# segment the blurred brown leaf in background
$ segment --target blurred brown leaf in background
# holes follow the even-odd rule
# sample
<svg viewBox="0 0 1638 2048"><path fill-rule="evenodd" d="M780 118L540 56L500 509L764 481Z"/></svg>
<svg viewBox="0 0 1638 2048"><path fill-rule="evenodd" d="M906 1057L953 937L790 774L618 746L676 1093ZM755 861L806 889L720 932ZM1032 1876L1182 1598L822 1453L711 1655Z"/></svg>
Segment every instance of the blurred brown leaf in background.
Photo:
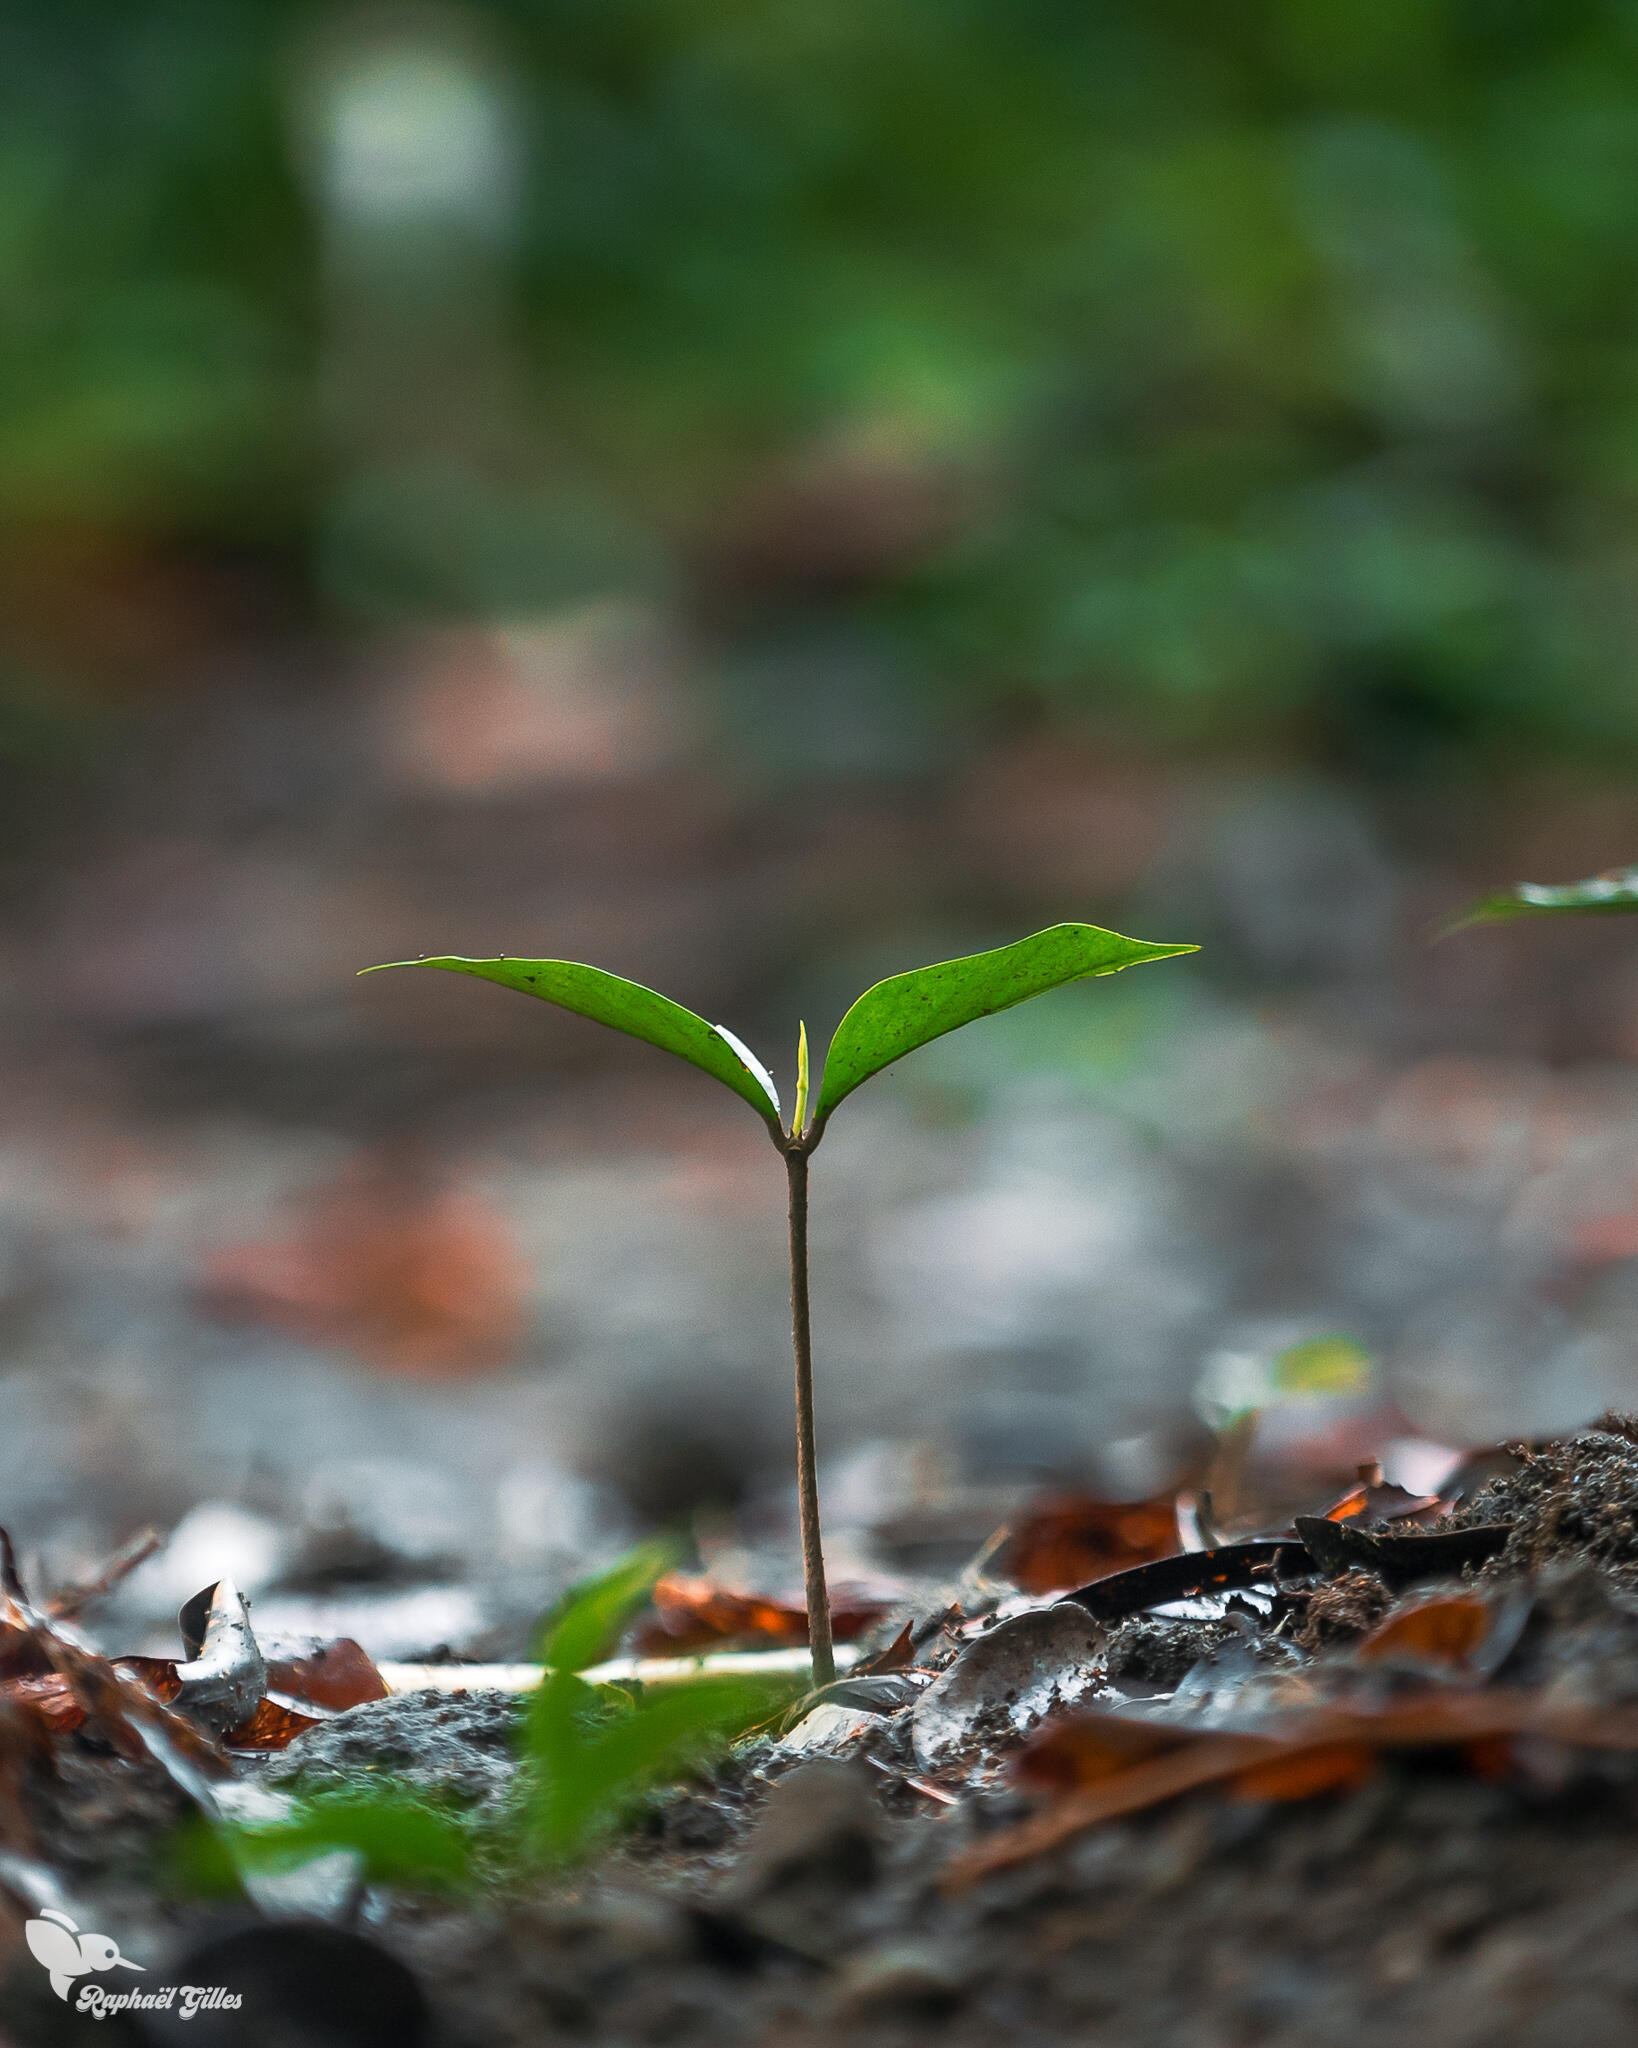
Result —
<svg viewBox="0 0 1638 2048"><path fill-rule="evenodd" d="M413 1166L391 1159L360 1164L332 1185L312 1190L300 1202L297 1226L289 1236L223 1249L209 1260L204 1290L207 1307L220 1319L264 1324L314 1341L344 1347L378 1370L426 1378L460 1375L501 1365L513 1357L523 1333L528 1275L503 1217L469 1185L431 1182Z"/></svg>

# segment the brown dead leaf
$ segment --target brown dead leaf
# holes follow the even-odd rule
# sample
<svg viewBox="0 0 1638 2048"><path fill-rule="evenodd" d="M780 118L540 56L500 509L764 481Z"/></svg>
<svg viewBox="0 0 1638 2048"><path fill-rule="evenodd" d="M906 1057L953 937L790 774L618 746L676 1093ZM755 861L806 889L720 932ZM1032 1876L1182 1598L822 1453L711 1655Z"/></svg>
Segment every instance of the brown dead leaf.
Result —
<svg viewBox="0 0 1638 2048"><path fill-rule="evenodd" d="M504 1218L471 1187L435 1183L409 1163L391 1161L367 1167L307 1196L292 1236L220 1251L209 1263L203 1293L221 1319L268 1324L320 1343L343 1345L379 1369L421 1378L456 1376L503 1364L514 1354L523 1331L528 1275Z"/></svg>
<svg viewBox="0 0 1638 2048"><path fill-rule="evenodd" d="M639 1656L681 1656L738 1645L758 1649L797 1648L808 1643L806 1609L790 1601L735 1592L706 1577L671 1573L662 1576L653 1588L653 1614L640 1624L633 1641ZM831 1616L835 1641L854 1641L885 1614L888 1604L843 1586L832 1591Z"/></svg>
<svg viewBox="0 0 1638 2048"><path fill-rule="evenodd" d="M167 1706L174 1702L181 1690L177 1659L133 1655L120 1657L114 1660L118 1670L136 1680L152 1698Z"/></svg>
<svg viewBox="0 0 1638 2048"><path fill-rule="evenodd" d="M1188 1745L1193 1738L1188 1730L1161 1723L1112 1715L1085 1713L1051 1718L1031 1738L1015 1763L1014 1776L1019 1785L1043 1791L1081 1790L1142 1761Z"/></svg>
<svg viewBox="0 0 1638 2048"><path fill-rule="evenodd" d="M46 1674L52 1667L38 1618L32 1611L18 1573L14 1550L8 1533L0 1528L0 1681Z"/></svg>
<svg viewBox="0 0 1638 2048"><path fill-rule="evenodd" d="M276 1751L329 1715L389 1695L389 1690L372 1660L355 1640L344 1638L317 1644L303 1653L267 1661L267 1689L248 1714L221 1736L225 1748L237 1751ZM168 1707L181 1695L186 1664L167 1658L127 1657L116 1660L119 1670L133 1678L159 1703Z"/></svg>
<svg viewBox="0 0 1638 2048"><path fill-rule="evenodd" d="M1514 1741L1521 1738L1592 1749L1638 1752L1638 1709L1559 1704L1540 1693L1502 1689L1468 1690L1447 1687L1378 1707L1338 1706L1298 1711L1266 1734L1167 1728L1181 1742L1156 1754L1151 1746L1155 1726L1129 1717L1066 1716L1039 1733L1020 1758L1019 1778L1038 1767L1027 1760L1038 1748L1063 1795L1040 1813L993 1836L953 1860L943 1881L947 1890L961 1890L991 1873L1053 1850L1094 1825L1161 1804L1186 1792L1220 1783L1240 1799L1297 1799L1361 1782L1383 1751L1457 1749L1469 1766L1489 1776L1512 1769ZM1069 1736L1075 1722L1119 1723L1121 1734L1106 1726ZM1130 1741L1131 1761L1108 1768L1120 1744ZM1083 1745L1084 1774L1076 1774L1077 1740Z"/></svg>
<svg viewBox="0 0 1638 2048"><path fill-rule="evenodd" d="M322 1724L320 1718L307 1715L264 1696L244 1720L223 1735L223 1746L230 1751L263 1753L283 1750L297 1735Z"/></svg>
<svg viewBox="0 0 1638 2048"><path fill-rule="evenodd" d="M881 1650L854 1666L848 1676L857 1677L893 1674L907 1669L914 1661L916 1652L913 1643L914 1626L912 1622L906 1621L891 1643Z"/></svg>
<svg viewBox="0 0 1638 2048"><path fill-rule="evenodd" d="M1175 1554L1180 1548L1173 1497L1121 1504L1083 1495L1057 1495L1039 1501L1026 1512L990 1561L988 1571L1027 1592L1039 1595L1074 1588L1117 1571Z"/></svg>
<svg viewBox="0 0 1638 2048"><path fill-rule="evenodd" d="M1360 1643L1354 1655L1365 1663L1406 1660L1465 1669L1491 1633L1495 1613L1489 1603L1476 1595L1458 1595L1431 1599L1403 1609L1386 1619Z"/></svg>
<svg viewBox="0 0 1638 2048"><path fill-rule="evenodd" d="M1230 1780L1231 1796L1243 1801L1297 1802L1330 1791L1348 1789L1366 1782L1378 1769L1378 1753L1370 1743L1353 1739L1294 1749L1242 1767Z"/></svg>
<svg viewBox="0 0 1638 2048"><path fill-rule="evenodd" d="M66 1678L54 1673L41 1676L8 1679L0 1684L0 1702L21 1710L52 1736L69 1734L84 1723L85 1714Z"/></svg>
<svg viewBox="0 0 1638 2048"><path fill-rule="evenodd" d="M1402 1487L1377 1480L1361 1480L1323 1511L1323 1518L1334 1522L1421 1521L1443 1510L1444 1504L1438 1494L1414 1495Z"/></svg>
<svg viewBox="0 0 1638 2048"><path fill-rule="evenodd" d="M316 1645L301 1654L267 1659L268 1691L297 1708L312 1707L338 1712L389 1696L389 1688L368 1653L354 1639L342 1638Z"/></svg>

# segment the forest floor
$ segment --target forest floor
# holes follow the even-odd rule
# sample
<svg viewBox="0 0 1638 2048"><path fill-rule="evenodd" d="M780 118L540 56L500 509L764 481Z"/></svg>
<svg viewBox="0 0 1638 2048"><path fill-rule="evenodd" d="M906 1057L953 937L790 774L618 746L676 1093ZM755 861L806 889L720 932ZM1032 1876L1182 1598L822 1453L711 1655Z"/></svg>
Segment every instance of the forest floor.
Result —
<svg viewBox="0 0 1638 2048"><path fill-rule="evenodd" d="M0 1925L0 2031L20 2048L86 2040L328 2048L506 2048L543 2043L917 2047L924 2043L1119 2043L1121 2048L1279 2048L1630 2042L1638 2016L1638 1430L1608 1417L1595 1431L1528 1450L1451 1514L1409 1532L1384 1520L1351 1529L1355 1558L1292 1571L1290 1556L1205 1612L1101 1618L1086 1605L1021 1603L927 1631L917 1664L844 1689L781 1736L742 1744L710 1773L650 1799L633 1829L589 1867L549 1884L499 1874L464 1893L375 1885L347 1922L262 1919L245 1900L197 1901L155 1880L189 1799L155 1763L129 1764L81 1730L32 1759L13 1746L4 1788L32 1836L0 1850L0 1879L22 1898L22 1871L49 1868L83 1917L149 1966L80 1982L237 1984L239 2009L82 2015L20 1941L21 1911ZM309 1732L257 1772L319 1784L397 1773L478 1802L509 1797L511 1700L459 1690L377 1701ZM1401 1546L1445 1541L1442 1572Z"/></svg>

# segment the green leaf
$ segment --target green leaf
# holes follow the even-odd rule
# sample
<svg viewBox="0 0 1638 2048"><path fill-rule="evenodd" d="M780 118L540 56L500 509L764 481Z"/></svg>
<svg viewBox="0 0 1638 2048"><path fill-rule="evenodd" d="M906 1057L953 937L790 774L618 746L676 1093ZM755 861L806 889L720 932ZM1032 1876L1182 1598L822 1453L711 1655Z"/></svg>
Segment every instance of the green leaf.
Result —
<svg viewBox="0 0 1638 2048"><path fill-rule="evenodd" d="M734 1036L653 990L590 965L560 960L435 956L363 969L364 974L400 967L428 967L472 975L547 1001L659 1047L712 1075L753 1107L778 1136L782 1136L778 1098L766 1069Z"/></svg>
<svg viewBox="0 0 1638 2048"><path fill-rule="evenodd" d="M573 1857L616 1821L633 1799L663 1777L678 1775L775 1710L790 1689L745 1679L704 1677L667 1686L593 1734L566 1739L562 1725L536 1728L530 1747L534 1781L528 1805L528 1824L537 1846L556 1859Z"/></svg>
<svg viewBox="0 0 1638 2048"><path fill-rule="evenodd" d="M1638 912L1638 867L1612 870L1579 882L1562 885L1522 883L1482 898L1449 922L1437 934L1440 938L1470 927L1544 915L1583 914L1617 914Z"/></svg>
<svg viewBox="0 0 1638 2048"><path fill-rule="evenodd" d="M1358 1340L1342 1333L1330 1333L1298 1341L1277 1354L1270 1364L1270 1390L1281 1395L1320 1396L1353 1396L1369 1390L1374 1374L1372 1355Z"/></svg>
<svg viewBox="0 0 1638 2048"><path fill-rule="evenodd" d="M607 1572L572 1586L543 1624L539 1639L539 1658L552 1671L565 1674L579 1672L610 1655L629 1616L645 1602L656 1580L675 1562L673 1548L663 1541L640 1545Z"/></svg>
<svg viewBox="0 0 1638 2048"><path fill-rule="evenodd" d="M909 1052L980 1017L1001 1011L1056 987L1085 978L1111 974L1129 966L1199 950L1193 945L1150 944L1087 924L1065 922L1005 947L913 970L876 984L855 1002L840 1023L826 1057L814 1123L816 1135L838 1103L864 1081Z"/></svg>
<svg viewBox="0 0 1638 2048"><path fill-rule="evenodd" d="M471 1833L463 1817L384 1789L364 1794L346 1793L302 1802L285 1818L267 1825L231 1825L215 1828L203 1822L187 1829L172 1843L170 1873L185 1890L215 1893L234 1890L244 1869L270 1872L293 1868L335 1849L351 1849L362 1855L370 1881L409 1884L424 1888L462 1887L471 1878Z"/></svg>

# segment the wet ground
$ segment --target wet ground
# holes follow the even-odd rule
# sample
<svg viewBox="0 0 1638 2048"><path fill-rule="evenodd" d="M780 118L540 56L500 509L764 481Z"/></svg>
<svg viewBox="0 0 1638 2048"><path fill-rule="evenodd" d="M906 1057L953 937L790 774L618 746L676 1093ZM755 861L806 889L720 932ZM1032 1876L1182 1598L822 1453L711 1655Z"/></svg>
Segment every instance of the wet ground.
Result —
<svg viewBox="0 0 1638 2048"><path fill-rule="evenodd" d="M1377 1523L1376 1537L1404 1544L1389 1575L1300 1571L1187 1616L1150 1610L1108 1627L1079 1606L1032 1603L997 1588L928 1636L916 1665L743 1745L709 1775L652 1796L628 1835L584 1871L547 1882L495 1861L474 1891L435 1894L406 1883L375 1887L322 1941L356 1943L332 1958L295 1946L302 1925L154 1893L151 1859L187 1804L162 1778L72 1741L27 1797L39 1855L159 1973L230 1937L261 2012L197 2017L198 2038L227 2042L374 2042L368 2016L292 2019L298 1986L374 1971L401 2038L445 2048L550 2041L661 2043L1110 2041L1173 2048L1487 2042L1627 2042L1638 2019L1638 1875L1638 1426L1611 1417L1598 1430L1520 1455L1453 1514L1420 1530ZM458 1692L365 1704L297 1740L270 1768L281 1783L380 1782L500 1812L509 1796L508 1700ZM1269 1741L1335 1710L1424 1717L1414 1740L1282 1750L1278 1775L1232 1772L1114 1802L1113 1816L1064 1824L1076 1801L1135 1781L1063 1764L1099 1728L1185 1756L1230 1739ZM31 1961L14 1951L3 1985L20 2043L139 2037L66 2014ZM1497 1530L1497 1554L1453 1578L1404 1563L1423 1538ZM1057 1842L1018 1832L1056 1818Z"/></svg>

